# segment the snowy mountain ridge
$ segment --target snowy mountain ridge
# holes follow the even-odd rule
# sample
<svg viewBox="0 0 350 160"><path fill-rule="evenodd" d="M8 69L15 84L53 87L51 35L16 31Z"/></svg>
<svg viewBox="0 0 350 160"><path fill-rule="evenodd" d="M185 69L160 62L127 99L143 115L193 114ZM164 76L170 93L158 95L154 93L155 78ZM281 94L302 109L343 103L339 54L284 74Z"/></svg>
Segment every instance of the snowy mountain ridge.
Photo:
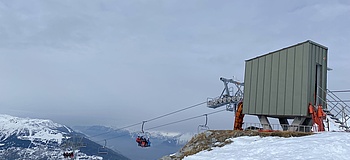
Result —
<svg viewBox="0 0 350 160"><path fill-rule="evenodd" d="M176 140L176 143L180 145L183 145L187 143L195 134L196 133L185 133L173 132L155 131L151 131L149 132L151 136L150 138L162 139L164 140L168 139L172 139ZM139 134L137 132L136 132L131 133L135 135Z"/></svg>
<svg viewBox="0 0 350 160"><path fill-rule="evenodd" d="M108 148L105 149L109 154L102 155L98 153L98 148L101 148L102 146L86 138L82 138L86 136L84 134L78 133L66 126L54 122L50 120L40 119L21 118L2 114L0 114L0 160L5 160L9 159L20 160L24 159L28 160L35 159L49 160L64 159L64 153L74 153L74 158L81 159L95 160L110 159L120 159L127 160L130 159Z"/></svg>
<svg viewBox="0 0 350 160"><path fill-rule="evenodd" d="M50 120L35 119L25 118L14 117L9 115L0 114L0 141L3 141L12 136L16 135L18 139L24 140L28 140L32 142L35 141L47 142L48 141L56 142L59 144L61 144L65 134L68 134L72 132L69 128L61 124L55 123Z"/></svg>
<svg viewBox="0 0 350 160"><path fill-rule="evenodd" d="M74 130L87 135L95 137L94 136L102 133L114 133L120 135L118 136L127 134L131 136L129 137L135 138L139 135L141 135L141 132L136 131L127 129L121 129L114 127L98 125L94 125L96 126L73 126ZM173 139L171 140L176 140L176 144L183 145L187 143L196 133L187 132L185 133L178 132L160 131L146 131L145 133L149 134L149 135L151 139L166 140ZM97 133L91 133L86 131L100 131Z"/></svg>

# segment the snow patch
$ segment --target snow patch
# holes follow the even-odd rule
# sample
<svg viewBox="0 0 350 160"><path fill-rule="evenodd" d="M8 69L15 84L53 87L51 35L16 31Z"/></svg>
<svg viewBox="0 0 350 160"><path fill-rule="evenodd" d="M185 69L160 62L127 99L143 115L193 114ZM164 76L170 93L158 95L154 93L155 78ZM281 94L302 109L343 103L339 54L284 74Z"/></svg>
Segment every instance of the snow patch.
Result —
<svg viewBox="0 0 350 160"><path fill-rule="evenodd" d="M342 132L323 132L309 136L285 138L279 137L264 137L262 138L258 136L249 137L247 136L229 139L233 141L233 143L221 147L215 147L210 151L203 151L191 156L185 157L184 160L200 160L204 159L219 160L225 159L226 160L243 159L241 160L262 159L270 160L277 159L334 159L345 160L350 158L350 133Z"/></svg>

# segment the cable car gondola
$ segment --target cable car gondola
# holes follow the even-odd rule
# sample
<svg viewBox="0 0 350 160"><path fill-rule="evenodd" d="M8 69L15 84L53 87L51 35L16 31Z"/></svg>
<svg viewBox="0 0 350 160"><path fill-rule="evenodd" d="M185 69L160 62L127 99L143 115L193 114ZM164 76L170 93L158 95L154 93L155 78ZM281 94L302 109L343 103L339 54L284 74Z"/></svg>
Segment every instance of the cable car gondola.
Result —
<svg viewBox="0 0 350 160"><path fill-rule="evenodd" d="M207 123L208 121L207 114L204 114L205 118L205 124L203 125L199 125L197 129L198 133L200 133L200 132L209 130L209 126L208 128Z"/></svg>
<svg viewBox="0 0 350 160"><path fill-rule="evenodd" d="M98 154L108 154L108 152L106 146L107 142L108 141L104 140L105 144L104 142L104 146L98 148Z"/></svg>
<svg viewBox="0 0 350 160"><path fill-rule="evenodd" d="M149 139L150 139L150 133L148 132L144 132L143 127L144 129L144 124L148 121L143 121L142 124L141 132L138 135L136 139L136 141L138 145L139 146L144 148L146 147L150 147L151 145L151 143Z"/></svg>

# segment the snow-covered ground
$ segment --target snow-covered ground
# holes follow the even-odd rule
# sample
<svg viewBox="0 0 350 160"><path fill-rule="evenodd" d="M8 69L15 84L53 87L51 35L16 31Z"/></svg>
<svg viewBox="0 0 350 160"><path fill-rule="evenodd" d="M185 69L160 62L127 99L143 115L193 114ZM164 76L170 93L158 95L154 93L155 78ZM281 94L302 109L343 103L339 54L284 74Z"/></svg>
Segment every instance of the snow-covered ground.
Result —
<svg viewBox="0 0 350 160"><path fill-rule="evenodd" d="M54 160L59 159L64 159L63 153L70 148L63 148L59 145L63 142L63 139L67 139L73 131L69 128L64 125L59 124L54 122L50 120L40 119L23 118L11 116L10 115L0 114L0 159L50 159ZM85 153L75 150L75 157L80 159L99 160L103 157L93 155L89 156Z"/></svg>
<svg viewBox="0 0 350 160"><path fill-rule="evenodd" d="M0 114L0 141L2 141L13 135L17 135L18 139L34 141L33 140L46 142L47 141L55 141L59 144L61 143L63 136L62 132L58 132L57 128L63 128L63 127L69 131L67 127L64 126L57 123L55 123L50 120L37 119L23 118L15 117L8 115Z"/></svg>
<svg viewBox="0 0 350 160"><path fill-rule="evenodd" d="M251 137L243 136L245 137L232 138L232 143L221 148L217 147L210 151L203 151L191 156L183 158L186 160L203 160L207 159L214 160L280 160L301 159L303 160L308 159L312 159L328 160L332 159L341 160L350 160L350 133L342 132L324 132L313 135L301 137L282 138L280 137L266 137L262 138L257 136Z"/></svg>

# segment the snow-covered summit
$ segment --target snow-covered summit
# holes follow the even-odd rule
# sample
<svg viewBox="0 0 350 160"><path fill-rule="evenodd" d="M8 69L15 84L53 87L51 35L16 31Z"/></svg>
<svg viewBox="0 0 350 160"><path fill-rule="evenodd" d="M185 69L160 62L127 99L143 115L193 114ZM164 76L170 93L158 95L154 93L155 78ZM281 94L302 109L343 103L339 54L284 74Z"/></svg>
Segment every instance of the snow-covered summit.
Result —
<svg viewBox="0 0 350 160"><path fill-rule="evenodd" d="M54 122L50 120L40 119L21 118L2 114L0 114L0 159L45 159L49 160L64 159L64 153L69 152L74 152L74 158L79 159L97 160L106 159L123 159L127 160L128 158L107 148L108 154L104 155L97 154L98 148L102 146L86 138L84 134L80 134L65 126ZM83 146L85 147L78 147Z"/></svg>
<svg viewBox="0 0 350 160"><path fill-rule="evenodd" d="M151 138L164 139L172 139L176 140L176 143L182 145L186 144L195 134L196 133L187 133L173 132L157 131L152 131L148 133L152 134L151 135Z"/></svg>
<svg viewBox="0 0 350 160"><path fill-rule="evenodd" d="M65 134L68 134L72 131L68 127L54 122L50 120L39 119L21 118L8 115L0 114L0 142L4 141L12 136L17 136L17 138L23 140L36 141L47 142L49 141L54 142L61 143L63 138Z"/></svg>

